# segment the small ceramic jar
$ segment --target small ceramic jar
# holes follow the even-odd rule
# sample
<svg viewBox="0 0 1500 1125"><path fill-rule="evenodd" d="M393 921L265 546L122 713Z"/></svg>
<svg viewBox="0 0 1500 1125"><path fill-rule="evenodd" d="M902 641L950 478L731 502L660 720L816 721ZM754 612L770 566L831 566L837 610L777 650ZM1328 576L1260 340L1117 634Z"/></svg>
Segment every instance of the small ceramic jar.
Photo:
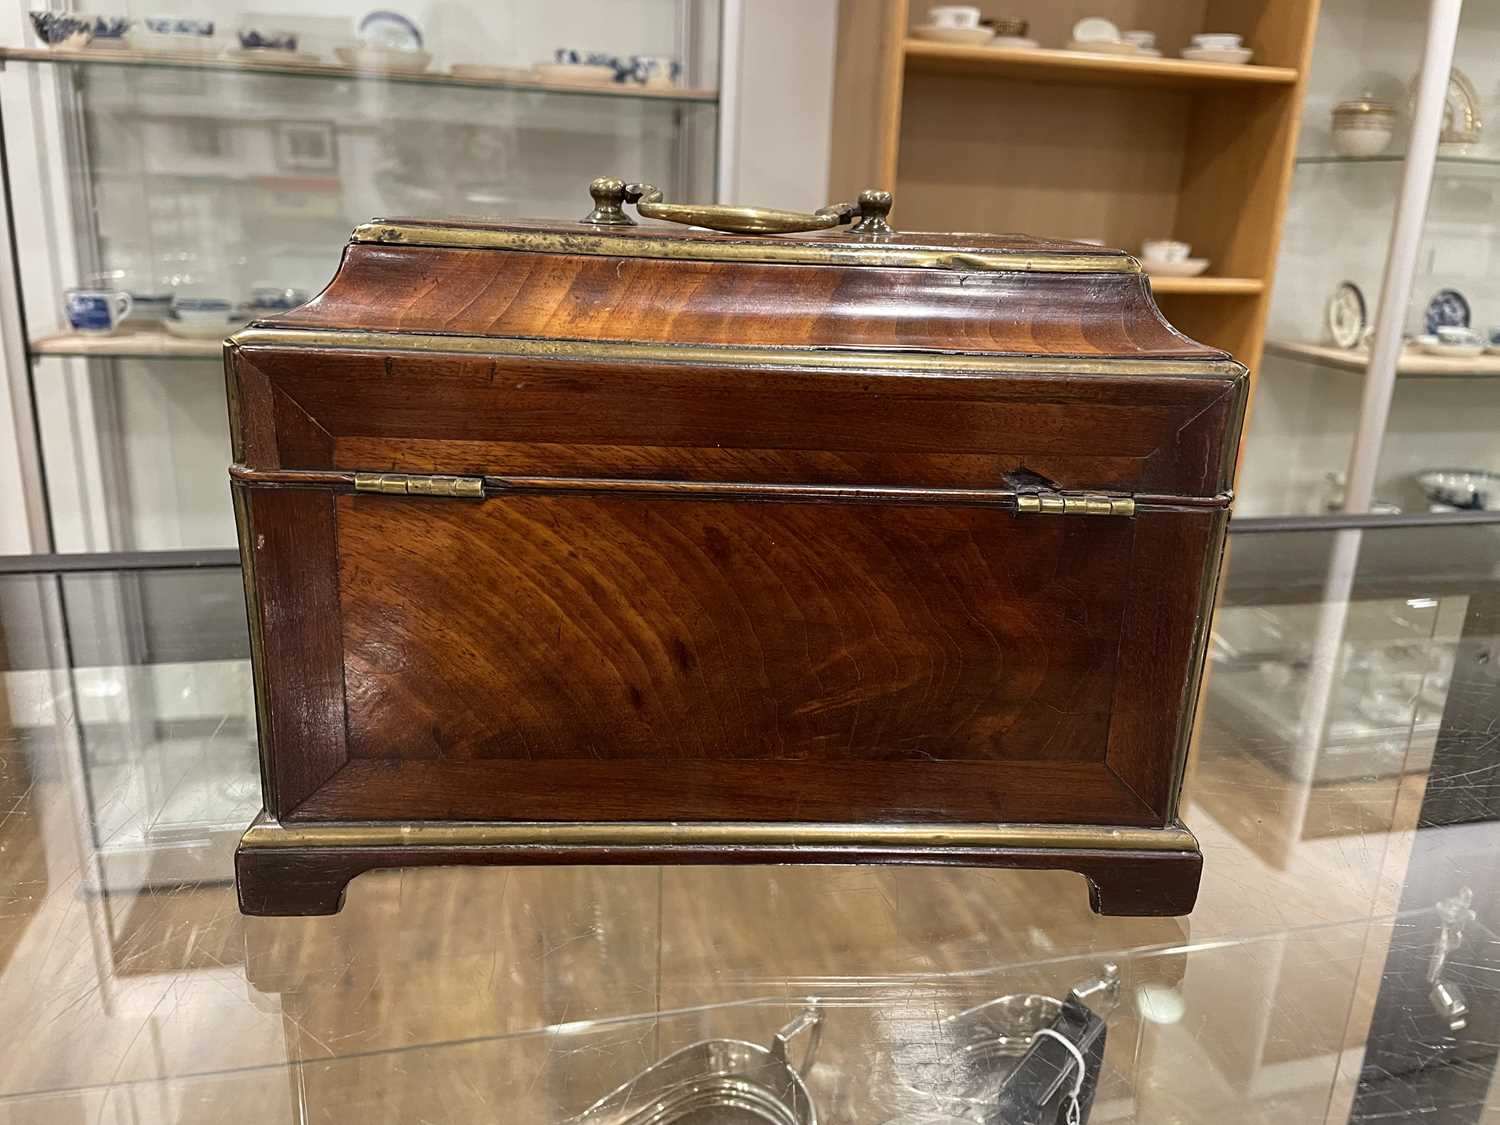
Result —
<svg viewBox="0 0 1500 1125"><path fill-rule="evenodd" d="M1339 103L1332 110L1332 142L1334 150L1342 156L1367 157L1377 155L1385 151L1393 138L1397 110L1389 103L1378 100L1367 92L1359 98Z"/></svg>

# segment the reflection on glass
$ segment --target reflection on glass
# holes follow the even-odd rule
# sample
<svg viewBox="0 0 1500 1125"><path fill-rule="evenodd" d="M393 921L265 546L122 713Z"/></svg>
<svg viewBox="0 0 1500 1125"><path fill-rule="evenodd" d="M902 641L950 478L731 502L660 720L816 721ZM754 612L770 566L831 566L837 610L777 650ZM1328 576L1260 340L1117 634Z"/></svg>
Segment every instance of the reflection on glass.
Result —
<svg viewBox="0 0 1500 1125"><path fill-rule="evenodd" d="M1405 1120L1407 1108L1479 1106L1494 1075L1497 1005L1494 738L1500 696L1492 654L1500 636L1499 528L1233 536L1184 819L1201 838L1207 865L1200 903L1190 919L1096 918L1070 873L855 867L583 867L390 871L360 876L337 918L242 919L234 905L229 859L235 837L259 803L243 606L236 569L0 578L5 714L0 741L0 1025L22 1031L7 1041L8 1109L21 1120L419 1120L565 1121L671 1053L722 1038L763 1045L817 996L824 1034L806 1081L824 1123L935 1121L955 1111L954 1089L997 1077L949 1065L956 1016L981 1004L1011 1016L1119 965L1118 998L1094 997L1109 1031L1091 1120L1140 1122ZM1326 720L1307 733L1314 668L1330 660Z"/></svg>

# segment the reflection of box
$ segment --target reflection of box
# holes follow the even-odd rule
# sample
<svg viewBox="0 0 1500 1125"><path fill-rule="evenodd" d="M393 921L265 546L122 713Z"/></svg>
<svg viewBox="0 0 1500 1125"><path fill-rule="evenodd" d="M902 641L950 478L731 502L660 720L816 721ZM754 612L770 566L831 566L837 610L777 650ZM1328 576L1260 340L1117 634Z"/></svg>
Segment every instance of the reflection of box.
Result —
<svg viewBox="0 0 1500 1125"><path fill-rule="evenodd" d="M1085 872L1106 913L1182 913L1197 893L1198 849L1174 818L1182 758L1225 519L1244 390L1244 369L1168 328L1132 258L1096 247L1001 236L883 234L884 196L867 192L852 231L790 239L633 224L619 208L622 184L599 181L591 220L568 225L376 222L358 230L332 285L308 306L236 336L230 349L238 510L252 612L268 817L249 832L239 858L241 902L251 912L333 911L350 876L370 867L473 862L928 862L1068 868ZM787 213L651 205L640 210L696 224L783 225Z"/></svg>

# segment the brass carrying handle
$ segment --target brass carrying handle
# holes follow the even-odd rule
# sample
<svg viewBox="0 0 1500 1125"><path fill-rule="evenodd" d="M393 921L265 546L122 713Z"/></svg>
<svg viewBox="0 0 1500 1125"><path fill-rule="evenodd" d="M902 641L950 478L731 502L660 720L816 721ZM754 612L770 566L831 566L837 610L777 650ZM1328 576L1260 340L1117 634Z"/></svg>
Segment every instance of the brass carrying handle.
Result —
<svg viewBox="0 0 1500 1125"><path fill-rule="evenodd" d="M600 226L636 225L623 209L623 204L632 202L643 217L739 234L779 234L815 231L851 223L851 234L872 236L893 234L886 218L894 202L889 191L864 190L856 203L831 204L811 213L713 204L665 203L661 190L650 184L632 183L609 177L594 180L589 187L595 206L582 222Z"/></svg>

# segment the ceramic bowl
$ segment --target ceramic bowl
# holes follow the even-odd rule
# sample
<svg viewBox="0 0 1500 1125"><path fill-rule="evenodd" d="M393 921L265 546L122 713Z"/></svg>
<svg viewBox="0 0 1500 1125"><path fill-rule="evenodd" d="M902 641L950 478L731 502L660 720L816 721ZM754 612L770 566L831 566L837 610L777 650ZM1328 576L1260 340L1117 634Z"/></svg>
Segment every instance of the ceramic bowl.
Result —
<svg viewBox="0 0 1500 1125"><path fill-rule="evenodd" d="M241 325L244 319L228 299L208 297L177 297L172 300L165 322L165 327L170 334L181 337L199 339L221 338Z"/></svg>
<svg viewBox="0 0 1500 1125"><path fill-rule="evenodd" d="M144 18L142 22L146 30L153 34L207 38L213 36L215 29L215 21L167 15L169 16L149 16Z"/></svg>
<svg viewBox="0 0 1500 1125"><path fill-rule="evenodd" d="M131 46L145 51L197 56L217 53L222 44L214 37L215 21L183 18L174 16L149 16L129 32L128 39Z"/></svg>
<svg viewBox="0 0 1500 1125"><path fill-rule="evenodd" d="M911 33L914 37L929 41L969 45L985 45L995 38L995 32L990 27L957 28L934 25L920 25L911 29Z"/></svg>
<svg viewBox="0 0 1500 1125"><path fill-rule="evenodd" d="M1029 21L1023 18L1012 16L1002 16L981 20L981 26L987 27L994 32L997 37L1018 38L1025 38L1029 29Z"/></svg>
<svg viewBox="0 0 1500 1125"><path fill-rule="evenodd" d="M308 302L309 294L302 289L263 285L257 285L252 290L248 308L256 314L269 314L288 311Z"/></svg>
<svg viewBox="0 0 1500 1125"><path fill-rule="evenodd" d="M1414 343L1424 353L1435 356L1453 359L1471 359L1483 354L1486 348L1484 341L1476 334L1471 338L1457 338L1449 342L1436 335L1424 334L1416 337Z"/></svg>
<svg viewBox="0 0 1500 1125"><path fill-rule="evenodd" d="M646 87L671 87L676 85L682 71L681 63L675 57L663 56L631 55L624 69L623 80Z"/></svg>
<svg viewBox="0 0 1500 1125"><path fill-rule="evenodd" d="M131 292L132 305L129 319L134 322L147 323L160 323L166 318L172 303L171 293L141 293Z"/></svg>
<svg viewBox="0 0 1500 1125"><path fill-rule="evenodd" d="M29 16L37 38L48 47L70 49L82 48L91 42L94 32L94 22L93 18L52 11L30 11Z"/></svg>
<svg viewBox="0 0 1500 1125"><path fill-rule="evenodd" d="M1336 118L1331 134L1332 147L1338 155L1356 157L1370 157L1386 152L1394 135L1394 130L1391 124L1374 119L1351 121Z"/></svg>
<svg viewBox="0 0 1500 1125"><path fill-rule="evenodd" d="M553 61L558 64L596 66L608 66L617 70L622 69L624 65L618 56L605 52L565 47L555 48Z"/></svg>
<svg viewBox="0 0 1500 1125"><path fill-rule="evenodd" d="M1118 43L1122 38L1119 27L1107 18L1095 16L1082 18L1074 24L1071 33L1071 41L1079 43L1087 42Z"/></svg>
<svg viewBox="0 0 1500 1125"><path fill-rule="evenodd" d="M1250 48L1215 48L1194 46L1184 48L1181 52L1181 58L1191 61L1218 63L1232 65L1246 65L1252 60L1254 51Z"/></svg>
<svg viewBox="0 0 1500 1125"><path fill-rule="evenodd" d="M297 52L299 39L297 33L286 31L268 30L256 28L240 28L237 33L240 47L245 50L268 51L276 51L293 53Z"/></svg>
<svg viewBox="0 0 1500 1125"><path fill-rule="evenodd" d="M967 5L945 5L928 8L927 21L929 25L969 29L979 26L982 13L980 7Z"/></svg>
<svg viewBox="0 0 1500 1125"><path fill-rule="evenodd" d="M1193 277L1204 273L1210 264L1210 260L1205 258L1188 258L1178 261L1163 261L1143 260L1142 265L1148 275L1160 277Z"/></svg>
<svg viewBox="0 0 1500 1125"><path fill-rule="evenodd" d="M1243 36L1233 33L1200 33L1192 36L1191 45L1195 47L1223 49L1232 49L1241 47L1243 43Z"/></svg>
<svg viewBox="0 0 1500 1125"><path fill-rule="evenodd" d="M343 64L357 70L380 73L419 73L428 69L432 58L431 54L424 50L391 49L376 47L336 47L334 53L338 60Z"/></svg>
<svg viewBox="0 0 1500 1125"><path fill-rule="evenodd" d="M1153 262L1171 262L1187 260L1191 254L1191 243L1170 239L1148 239L1142 242L1142 259Z"/></svg>
<svg viewBox="0 0 1500 1125"><path fill-rule="evenodd" d="M1441 468L1421 471L1416 476L1416 482L1430 502L1462 510L1500 511L1500 474L1489 470L1466 468Z"/></svg>
<svg viewBox="0 0 1500 1125"><path fill-rule="evenodd" d="M126 17L111 15L89 15L80 13L80 18L93 20L92 37L89 46L94 49L124 49L127 45L126 35L133 25L133 21Z"/></svg>

